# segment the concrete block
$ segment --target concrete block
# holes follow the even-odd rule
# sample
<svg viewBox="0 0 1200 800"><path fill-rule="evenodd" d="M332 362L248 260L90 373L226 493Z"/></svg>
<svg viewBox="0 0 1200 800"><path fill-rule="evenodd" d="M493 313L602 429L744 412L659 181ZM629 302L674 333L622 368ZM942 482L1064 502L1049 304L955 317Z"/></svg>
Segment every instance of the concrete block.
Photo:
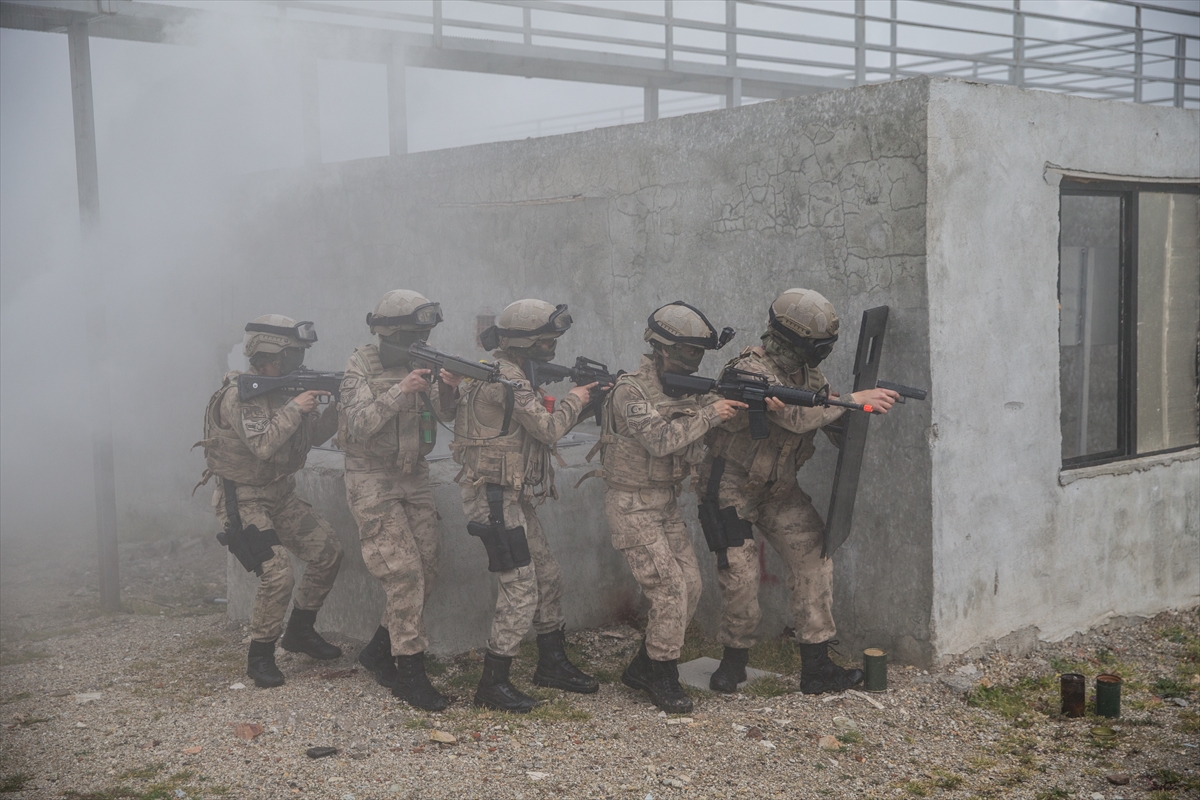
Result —
<svg viewBox="0 0 1200 800"><path fill-rule="evenodd" d="M709 691L709 680L720 664L718 659L707 657L701 657L679 665L679 678L681 682L693 687ZM780 677L777 673L746 667L747 680L737 685L740 690L750 683L765 677Z"/></svg>

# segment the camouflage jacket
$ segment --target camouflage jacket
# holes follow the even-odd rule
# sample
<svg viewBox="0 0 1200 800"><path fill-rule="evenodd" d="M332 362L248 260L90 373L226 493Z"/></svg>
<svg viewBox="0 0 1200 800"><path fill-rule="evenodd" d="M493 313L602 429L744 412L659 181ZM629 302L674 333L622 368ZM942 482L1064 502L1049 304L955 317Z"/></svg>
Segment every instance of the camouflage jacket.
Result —
<svg viewBox="0 0 1200 800"><path fill-rule="evenodd" d="M291 475L303 468L310 448L328 440L336 430L337 414L333 406L328 406L320 413L303 413L298 405L289 399L270 392L245 401L239 399L237 388L238 371L225 374L222 386L210 399L205 416L203 445L208 466L201 483L205 483L211 474L249 486L264 486Z"/></svg>
<svg viewBox="0 0 1200 800"><path fill-rule="evenodd" d="M505 379L512 382L512 414L508 435L501 435L509 389L503 384L464 380L455 420L455 437L451 447L455 460L463 466L458 478L459 482L494 483L519 490L525 486L536 487L547 483L546 494L555 496L551 458L555 443L577 423L583 404L578 396L568 393L559 398L554 413L547 411L543 403L544 390L532 388L520 363L503 349L492 354Z"/></svg>
<svg viewBox="0 0 1200 800"><path fill-rule="evenodd" d="M643 357L636 372L621 375L605 404L602 435L600 442L602 473L608 487L628 490L679 485L703 458L701 438L721 420L712 405L717 398L713 396L671 398L666 395L651 359Z"/></svg>
<svg viewBox="0 0 1200 800"><path fill-rule="evenodd" d="M780 411L768 411L766 415L769 432L768 439L757 440L751 439L748 415L740 414L713 430L706 439L709 447L702 473L707 474L714 458L723 456L728 464L736 465L747 477L747 483L757 486L794 476L796 472L815 452L814 439L817 431L840 418L844 409L836 408L788 406ZM819 369L805 367L798 374L798 380L794 381L769 356L760 346L747 348L725 366L766 376L770 384L819 391L828 384Z"/></svg>
<svg viewBox="0 0 1200 800"><path fill-rule="evenodd" d="M416 464L432 451L436 443L437 422L433 414L444 420L453 418L455 411L452 395L444 399L439 396L439 383L434 379L429 395L400 393L399 384L411 371L405 366L385 369L379 358L377 346L372 344L357 348L348 361L341 387L339 406L338 443L346 455L346 470L367 471L397 469L404 475L411 474Z"/></svg>

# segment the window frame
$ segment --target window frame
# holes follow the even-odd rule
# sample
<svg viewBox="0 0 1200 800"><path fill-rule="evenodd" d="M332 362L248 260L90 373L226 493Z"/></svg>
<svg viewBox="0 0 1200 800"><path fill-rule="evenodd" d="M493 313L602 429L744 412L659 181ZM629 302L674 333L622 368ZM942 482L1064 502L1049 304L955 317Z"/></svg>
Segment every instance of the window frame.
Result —
<svg viewBox="0 0 1200 800"><path fill-rule="evenodd" d="M1137 451L1137 380L1138 236L1138 197L1142 192L1155 193L1200 194L1200 184L1159 183L1085 178L1064 176L1059 185L1059 216L1057 300L1061 305L1062 288L1062 199L1067 196L1120 197L1118 310L1117 448L1110 450L1062 459L1061 469L1066 470L1194 449L1200 445L1191 444L1141 453ZM1062 356L1060 340L1059 381L1061 387ZM1060 409L1063 401L1060 387ZM1060 416L1060 439L1062 433Z"/></svg>

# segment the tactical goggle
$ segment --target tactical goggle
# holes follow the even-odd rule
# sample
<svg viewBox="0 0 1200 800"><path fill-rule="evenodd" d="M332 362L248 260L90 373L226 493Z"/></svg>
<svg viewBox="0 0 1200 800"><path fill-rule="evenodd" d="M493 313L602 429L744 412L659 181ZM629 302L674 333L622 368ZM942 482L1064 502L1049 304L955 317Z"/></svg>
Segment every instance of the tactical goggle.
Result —
<svg viewBox="0 0 1200 800"><path fill-rule="evenodd" d="M431 302L417 307L411 314L399 316L377 316L369 312L366 318L367 326L376 327L394 327L404 325L411 325L431 328L442 322L443 318L439 303Z"/></svg>
<svg viewBox="0 0 1200 800"><path fill-rule="evenodd" d="M682 306L696 313L709 329L709 335L702 337L695 337L681 336L664 328L655 320L653 312L648 319L647 325L652 331L677 343L697 346L709 350L723 348L735 335L735 330L730 327L724 327L719 336L715 328L703 313L698 309L682 301L676 301L666 305L677 305Z"/></svg>
<svg viewBox="0 0 1200 800"><path fill-rule="evenodd" d="M507 338L529 338L550 333L560 335L570 328L573 320L567 309L567 304L558 304L547 323L534 330L525 330L505 329L497 327L496 331L499 336Z"/></svg>
<svg viewBox="0 0 1200 800"><path fill-rule="evenodd" d="M820 339L816 339L804 336L783 324L778 318L772 305L769 309L769 325L771 329L778 333L791 345L813 352L823 357L828 356L832 349L833 345L838 339L837 333L831 337Z"/></svg>
<svg viewBox="0 0 1200 800"><path fill-rule="evenodd" d="M286 327L252 322L247 324L244 330L248 333L258 332L290 337L308 345L317 341L314 323L310 321L302 321L291 327Z"/></svg>

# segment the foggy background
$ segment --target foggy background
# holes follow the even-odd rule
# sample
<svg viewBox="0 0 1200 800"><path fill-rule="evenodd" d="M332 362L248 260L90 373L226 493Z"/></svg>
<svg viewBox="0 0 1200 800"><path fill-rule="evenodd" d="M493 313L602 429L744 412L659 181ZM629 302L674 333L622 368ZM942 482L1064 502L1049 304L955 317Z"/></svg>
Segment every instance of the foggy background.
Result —
<svg viewBox="0 0 1200 800"><path fill-rule="evenodd" d="M226 318L242 277L226 267L239 230L254 225L253 207L245 201L243 175L303 169L299 56L273 44L251 17L231 23L206 22L178 34L193 47L138 43L94 37L90 40L100 187L100 229L87 253L81 248L66 35L0 30L0 546L9 554L14 540L63 544L90 558L95 550L91 423L85 322L89 305L103 303L107 310L120 540L212 533L216 522L188 497L203 468L202 455L187 449L202 436L203 405L227 368L238 365L243 319ZM409 152L641 121L642 89L409 68L406 73ZM327 163L388 155L388 116L385 66L321 59L318 68L322 160ZM359 320L314 319L322 338L306 360L315 369L342 369L348 353L332 349L324 332L354 324L369 338ZM662 91L660 116L719 108L724 98ZM723 22L723 2L675 0L676 15ZM1084 0L1027 1L1022 7L1083 17ZM448 318L443 328L471 326L450 297L439 297ZM280 305L268 290L255 300L262 313L304 314ZM397 276L394 286L422 290L421 276ZM374 307L379 291L362 288L362 314ZM88 290L87 271L100 272L103 291ZM212 316L213 326L199 329L187 320ZM1100 6L1096 14L1111 15L1133 10ZM951 20L954 10L931 7L930 12ZM636 11L643 3L629 0L619 5ZM753 24L741 8L739 23ZM574 305L576 298L546 298ZM259 190L256 202L271 203Z"/></svg>

